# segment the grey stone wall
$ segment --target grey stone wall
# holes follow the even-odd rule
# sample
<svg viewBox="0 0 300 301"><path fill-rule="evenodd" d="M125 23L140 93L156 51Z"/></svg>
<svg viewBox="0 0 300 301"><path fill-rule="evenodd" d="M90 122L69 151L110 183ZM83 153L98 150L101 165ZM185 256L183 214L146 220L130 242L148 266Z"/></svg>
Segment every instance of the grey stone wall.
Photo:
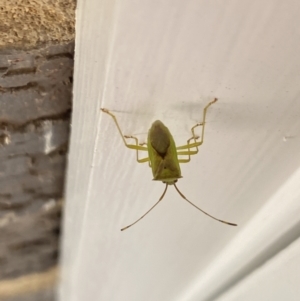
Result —
<svg viewBox="0 0 300 301"><path fill-rule="evenodd" d="M72 93L73 59L74 43L51 45L31 50L0 50L0 300L4 300L1 295L1 281L10 281L35 273L45 273L49 269L57 264L60 227L60 221L69 133ZM40 291L35 292L38 298L27 296L25 300L53 300L52 287L44 288ZM21 296L12 292L10 298L6 300L23 300ZM39 297L44 294L43 298Z"/></svg>

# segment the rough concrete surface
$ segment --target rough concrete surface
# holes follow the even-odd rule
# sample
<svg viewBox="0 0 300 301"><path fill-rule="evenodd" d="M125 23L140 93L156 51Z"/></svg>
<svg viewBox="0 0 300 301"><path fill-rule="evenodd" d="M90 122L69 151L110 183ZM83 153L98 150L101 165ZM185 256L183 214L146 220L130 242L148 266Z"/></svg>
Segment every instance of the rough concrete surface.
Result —
<svg viewBox="0 0 300 301"><path fill-rule="evenodd" d="M23 294L17 290L8 297L1 296L1 282L10 281L10 285L21 277L29 277L33 274L42 273L57 265L61 209L69 133L72 93L73 59L74 43L69 43L64 45L52 45L26 51L6 50L0 51L0 300L53 300L54 296L53 287L43 287L33 293L28 292Z"/></svg>
<svg viewBox="0 0 300 301"><path fill-rule="evenodd" d="M0 0L0 48L5 47L6 48L10 46L15 48L34 47L46 42L61 42L74 40L75 26L75 12L76 0L41 0Z"/></svg>

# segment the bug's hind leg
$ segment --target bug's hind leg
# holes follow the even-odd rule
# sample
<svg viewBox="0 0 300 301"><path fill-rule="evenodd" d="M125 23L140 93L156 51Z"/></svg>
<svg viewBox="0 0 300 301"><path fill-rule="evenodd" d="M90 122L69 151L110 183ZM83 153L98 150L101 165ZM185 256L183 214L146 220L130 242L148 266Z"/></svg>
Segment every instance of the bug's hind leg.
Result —
<svg viewBox="0 0 300 301"><path fill-rule="evenodd" d="M141 150L140 147L143 147L142 145L144 145L144 142L143 144L139 144L138 140L139 139L133 136L124 135L124 138L129 139L134 139L136 143L137 148L136 149L136 156L137 162L141 163L150 162L149 159L149 157L144 158L140 159L139 156L139 150ZM142 150L147 150L149 149L146 147L143 148L146 148Z"/></svg>
<svg viewBox="0 0 300 301"><path fill-rule="evenodd" d="M186 159L178 159L179 163L186 163L190 161L190 156L198 153L198 144L197 139L201 138L198 136L194 136L187 140L187 144L183 146L178 147L177 150L180 149L187 149L185 148L189 149L185 151L177 151L177 155L186 155L189 157ZM191 150L191 148L196 148L196 150ZM194 142L192 143L189 142L192 140L194 140Z"/></svg>
<svg viewBox="0 0 300 301"><path fill-rule="evenodd" d="M200 123L199 123L192 128L193 137L194 135L195 137L194 130L197 126L202 126L202 130L201 137L200 141L197 143L200 143L196 146L200 146L203 142L204 140L204 136L206 120L207 109L218 100L216 97L215 99L207 104L203 110L203 121ZM198 148L197 151L198 153Z"/></svg>
<svg viewBox="0 0 300 301"><path fill-rule="evenodd" d="M216 97L214 100L207 104L203 110L203 120L201 123L197 123L196 125L191 128L191 131L193 136L186 142L189 142L185 145L177 147L177 154L180 155L186 155L189 157L186 159L179 159L179 163L186 163L190 161L190 156L198 153L198 147L203 144L204 139L204 135L206 120L207 109L214 103L218 100L217 99ZM200 141L197 141L198 138L199 140L199 136L195 135L195 128L199 126L202 126L202 132ZM194 140L194 143L190 143L191 140ZM191 148L195 148L197 150L191 150Z"/></svg>
<svg viewBox="0 0 300 301"><path fill-rule="evenodd" d="M140 146L142 146L146 145L147 147L147 143L145 142L139 143ZM151 162L149 158L147 159L149 159L148 164L150 168L152 167L151 164Z"/></svg>

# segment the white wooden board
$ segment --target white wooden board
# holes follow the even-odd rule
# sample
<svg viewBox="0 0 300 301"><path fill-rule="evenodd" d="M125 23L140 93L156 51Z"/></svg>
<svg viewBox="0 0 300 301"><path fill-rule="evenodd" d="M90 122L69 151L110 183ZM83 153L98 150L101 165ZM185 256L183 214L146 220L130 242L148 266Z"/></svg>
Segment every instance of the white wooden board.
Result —
<svg viewBox="0 0 300 301"><path fill-rule="evenodd" d="M240 276L253 271L267 255L278 251L281 244L288 244L295 238L299 221L299 191L294 183L299 182L300 150L300 2L296 0L236 1L125 0L116 1L78 0L72 131L67 181L62 258L62 279L59 294L61 301L103 300L120 301L213 300L237 282ZM160 119L168 126L178 144L183 144L191 136L190 128L202 119L202 109L214 96L220 99L209 109L204 143L198 155L193 157L190 163L182 166L183 179L177 185L190 200L213 215L240 224L237 228L226 226L207 217L188 204L170 187L164 201L138 224L122 233L120 229L138 218L156 202L164 189L161 183L151 181L152 175L147 164L137 164L134 151L125 148L111 118L99 111L101 107L113 110L125 134L136 135L142 142L146 140L147 132L153 120Z"/></svg>
<svg viewBox="0 0 300 301"><path fill-rule="evenodd" d="M260 268L248 277L242 282L231 290L218 298L216 301L239 301L266 300L279 301L283 300L294 301L298 301L300 294L299 278L300 270L300 239L298 239L276 256L268 261Z"/></svg>

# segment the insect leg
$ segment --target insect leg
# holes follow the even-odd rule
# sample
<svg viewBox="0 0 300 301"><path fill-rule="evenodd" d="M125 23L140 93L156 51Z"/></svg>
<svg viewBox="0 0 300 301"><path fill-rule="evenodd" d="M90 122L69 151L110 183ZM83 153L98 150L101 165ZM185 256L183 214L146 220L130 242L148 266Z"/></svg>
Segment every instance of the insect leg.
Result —
<svg viewBox="0 0 300 301"><path fill-rule="evenodd" d="M192 137L189 139L187 141L188 144L184 146L180 146L182 147L186 147L185 146L189 149L187 151L177 151L177 155L186 155L189 157L186 159L179 159L179 163L186 163L190 161L190 156L198 153L197 139L199 139L199 136L194 136L196 137ZM190 140L191 141L192 140L196 141L191 145L194 145L196 144L196 146L191 146ZM196 147L196 150L190 150L191 147ZM178 150L178 148L176 149Z"/></svg>
<svg viewBox="0 0 300 301"><path fill-rule="evenodd" d="M147 143L145 142L141 143L138 144L142 146L144 145L147 145ZM151 168L151 162L149 158L147 159L149 159L148 162L149 167Z"/></svg>
<svg viewBox="0 0 300 301"><path fill-rule="evenodd" d="M198 127L196 126L200 125L202 126L202 130L201 139L198 143L200 144L196 146L200 146L203 143L204 139L204 135L206 120L207 109L214 103L219 99L215 98L214 100L207 104L203 111L203 119L202 123L198 124L197 125L192 128L193 137L195 135L194 132L195 127Z"/></svg>
<svg viewBox="0 0 300 301"><path fill-rule="evenodd" d="M138 142L137 138L130 136L124 136L122 132L115 116L108 110L104 108L101 108L102 111L112 117L115 123L123 141L126 147L132 149L136 150L137 152L137 154L139 150L142 151L148 151L148 149L146 146L142 146L138 144ZM126 138L131 138L136 139L136 145L128 144L125 139ZM141 163L149 161L149 160L148 158L140 159L138 159L138 154L137 155L137 161ZM148 159L148 160L144 160L147 159Z"/></svg>
<svg viewBox="0 0 300 301"><path fill-rule="evenodd" d="M140 149L136 148L136 158L139 163L141 163L150 162L149 157L144 158L140 159L139 158L139 154L138 156L139 150ZM138 138L134 137L135 136L130 136L124 135L124 138L129 139L134 139L136 143L136 146L141 146L138 142ZM147 147L146 148L148 151Z"/></svg>
<svg viewBox="0 0 300 301"><path fill-rule="evenodd" d="M191 131L193 136L189 139L187 145L185 145L177 147L177 150L187 150L185 151L180 151L176 153L179 155L185 155L189 156L189 158L187 159L179 159L179 163L186 163L190 161L190 157L192 155L194 155L198 153L198 146L202 145L202 144L204 140L204 135L206 119L207 110L211 105L217 101L216 97L214 100L207 104L205 108L203 110L203 122L199 123L192 127ZM199 126L202 126L202 132L200 141L196 141L199 137L195 135L195 128ZM194 143L189 143L192 140L194 140ZM196 150L191 150L191 148L196 148Z"/></svg>

